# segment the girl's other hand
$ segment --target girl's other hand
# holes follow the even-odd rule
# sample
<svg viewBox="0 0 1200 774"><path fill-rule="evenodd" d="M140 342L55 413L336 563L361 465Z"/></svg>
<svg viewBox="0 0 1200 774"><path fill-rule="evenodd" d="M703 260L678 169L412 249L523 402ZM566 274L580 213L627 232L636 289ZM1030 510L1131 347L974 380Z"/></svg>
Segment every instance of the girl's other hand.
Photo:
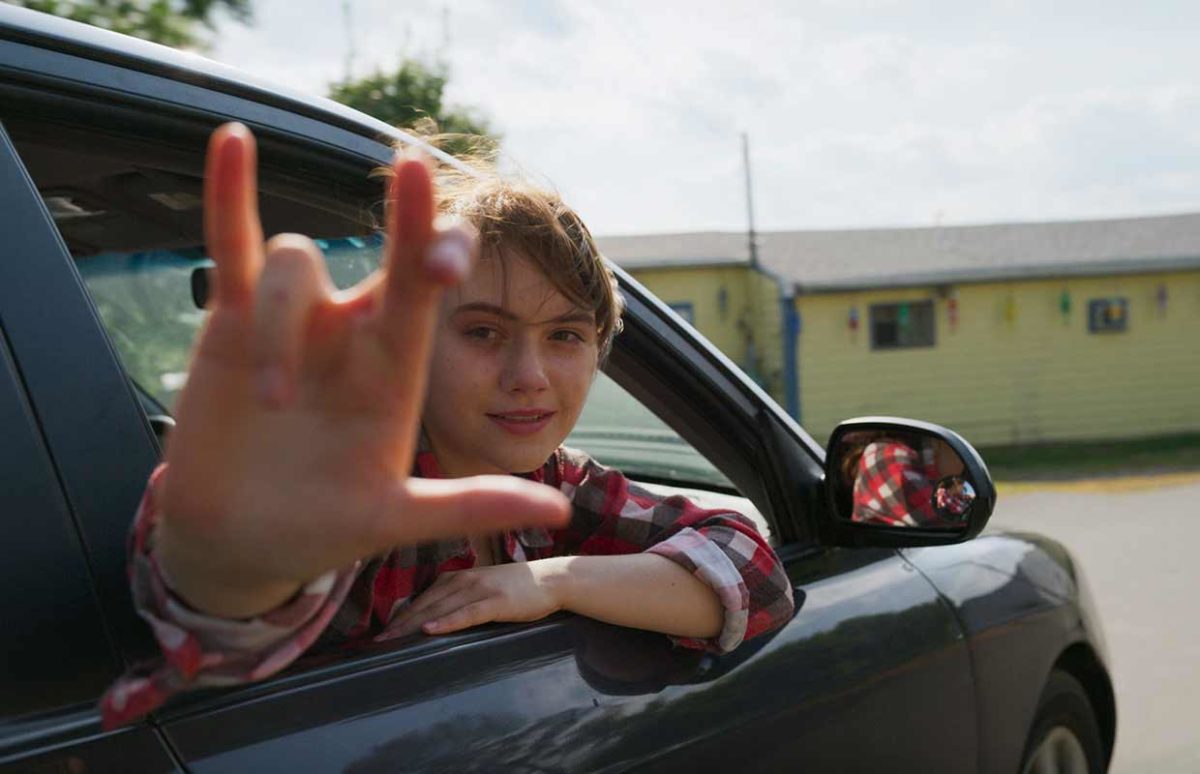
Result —
<svg viewBox="0 0 1200 774"><path fill-rule="evenodd" d="M428 634L444 634L491 622L526 622L538 620L563 609L562 589L568 565L568 557L563 557L508 564L486 566L440 574L430 587L397 616L388 626L388 635L403 636L420 630Z"/></svg>

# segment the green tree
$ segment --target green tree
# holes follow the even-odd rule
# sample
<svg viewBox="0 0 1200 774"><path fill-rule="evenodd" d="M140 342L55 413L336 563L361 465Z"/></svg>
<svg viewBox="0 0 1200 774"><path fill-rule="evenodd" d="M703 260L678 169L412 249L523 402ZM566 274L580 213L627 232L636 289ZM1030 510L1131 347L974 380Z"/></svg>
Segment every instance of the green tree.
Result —
<svg viewBox="0 0 1200 774"><path fill-rule="evenodd" d="M406 59L394 73L377 70L374 74L357 80L335 84L331 87L330 98L394 126L408 128L432 120L440 132L448 136L439 145L454 156L468 152L488 156L494 151L500 137L490 129L487 121L468 108L445 105L444 92L448 79L448 68L443 64L427 65L413 59Z"/></svg>
<svg viewBox="0 0 1200 774"><path fill-rule="evenodd" d="M158 43L180 48L205 48L205 43L200 34L200 27L214 29L214 14L221 7L236 20L245 23L251 20L251 0L6 0L16 5L89 24Z"/></svg>

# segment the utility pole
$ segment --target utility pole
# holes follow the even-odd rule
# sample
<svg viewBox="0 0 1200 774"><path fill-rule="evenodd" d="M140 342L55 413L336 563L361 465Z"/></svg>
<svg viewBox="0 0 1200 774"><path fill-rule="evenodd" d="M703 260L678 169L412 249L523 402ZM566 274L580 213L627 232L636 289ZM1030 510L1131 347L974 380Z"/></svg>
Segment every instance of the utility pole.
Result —
<svg viewBox="0 0 1200 774"><path fill-rule="evenodd" d="M342 0L342 7L346 38L346 49L344 79L344 83L348 84L351 83L353 76L353 64L355 45L352 22L352 11L351 4L352 0Z"/></svg>
<svg viewBox="0 0 1200 774"><path fill-rule="evenodd" d="M749 150L748 132L743 132L741 136L744 168L748 234L749 259L751 268L758 268L758 256L753 203L751 170Z"/></svg>

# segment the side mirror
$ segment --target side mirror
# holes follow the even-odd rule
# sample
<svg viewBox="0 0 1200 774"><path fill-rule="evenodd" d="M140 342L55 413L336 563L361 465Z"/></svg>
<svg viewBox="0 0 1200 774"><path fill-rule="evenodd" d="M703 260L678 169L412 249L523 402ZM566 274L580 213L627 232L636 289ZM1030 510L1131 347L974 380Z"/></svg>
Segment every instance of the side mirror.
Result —
<svg viewBox="0 0 1200 774"><path fill-rule="evenodd" d="M997 502L994 483L979 453L957 433L935 424L893 417L862 417L841 422L831 435L826 454L824 484L829 513L822 530L827 543L845 546L924 546L963 542L981 533Z"/></svg>

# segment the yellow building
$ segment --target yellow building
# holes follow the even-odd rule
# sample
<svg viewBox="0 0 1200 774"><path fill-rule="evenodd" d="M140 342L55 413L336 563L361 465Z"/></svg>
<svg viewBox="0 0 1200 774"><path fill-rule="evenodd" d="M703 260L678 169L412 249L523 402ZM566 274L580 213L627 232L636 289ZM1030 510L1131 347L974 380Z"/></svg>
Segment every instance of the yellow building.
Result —
<svg viewBox="0 0 1200 774"><path fill-rule="evenodd" d="M600 239L602 249L667 302L691 314L697 328L754 376L820 440L843 418L867 414L889 414L926 419L954 428L977 445L1149 436L1200 431L1200 214L1112 220L908 229L777 232L759 234L757 267L751 266L745 234L685 234ZM789 336L789 311L796 320Z"/></svg>
<svg viewBox="0 0 1200 774"><path fill-rule="evenodd" d="M712 232L687 234L598 238L601 250L674 309L782 404L787 406L789 394L795 394L794 384L788 382L787 316L794 314L786 283L765 269L752 267L748 258L748 242L745 234Z"/></svg>

